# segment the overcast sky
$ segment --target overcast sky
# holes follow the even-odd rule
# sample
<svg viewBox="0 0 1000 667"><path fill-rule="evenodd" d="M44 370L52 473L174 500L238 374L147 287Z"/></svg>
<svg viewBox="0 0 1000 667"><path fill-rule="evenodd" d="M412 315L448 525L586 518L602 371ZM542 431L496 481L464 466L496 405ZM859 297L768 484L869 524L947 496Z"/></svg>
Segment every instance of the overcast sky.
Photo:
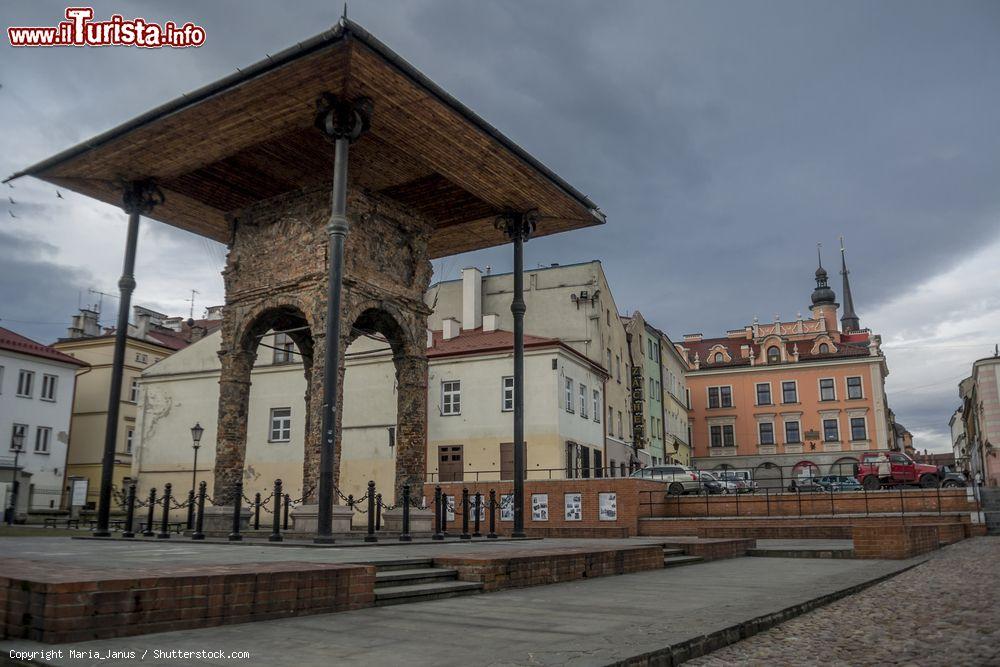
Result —
<svg viewBox="0 0 1000 667"><path fill-rule="evenodd" d="M710 337L760 318L807 316L818 241L828 268L838 267L838 235L846 238L855 304L862 323L882 335L890 372L889 402L920 448L947 449L947 421L958 402L956 384L1000 337L1000 2L883 1L489 2L409 0L350 3L351 17L599 204L609 218L607 226L529 242L525 266L602 259L620 309L637 310L674 337L697 330ZM337 21L337 2L149 2L94 2L98 19L117 13L157 21L194 22L206 27L207 43L199 49L86 48L12 49L4 38L0 53L0 173L8 174L316 33ZM49 343L62 334L78 304L98 301L89 289L116 293L125 231L123 212L24 178L4 189L0 225L0 324ZM188 314L190 290L197 289L195 314L223 300L224 246L148 221L141 232L135 301L171 314ZM0 4L1 25L55 25L67 4L33 0ZM496 272L511 269L509 247L435 261L438 278L455 277L462 266L490 264ZM112 322L117 301L104 297L103 323ZM840 276L831 270L835 290L840 294Z"/></svg>

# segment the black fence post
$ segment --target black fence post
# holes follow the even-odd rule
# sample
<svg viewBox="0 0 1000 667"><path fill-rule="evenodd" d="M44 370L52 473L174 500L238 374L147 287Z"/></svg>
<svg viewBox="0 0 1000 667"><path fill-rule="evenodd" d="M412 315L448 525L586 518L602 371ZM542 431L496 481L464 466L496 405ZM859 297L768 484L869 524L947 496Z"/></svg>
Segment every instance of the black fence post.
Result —
<svg viewBox="0 0 1000 667"><path fill-rule="evenodd" d="M941 493L940 495L941 486L940 479L936 487L937 500L937 504L939 515L943 515L942 514Z"/></svg>
<svg viewBox="0 0 1000 667"><path fill-rule="evenodd" d="M126 520L124 530L122 534L122 538L132 538L136 535L133 531L136 489L136 485L132 483L129 487L126 503Z"/></svg>
<svg viewBox="0 0 1000 667"><path fill-rule="evenodd" d="M254 514L254 529L255 531L259 530L260 524L261 495L259 492L255 494L254 507L255 505Z"/></svg>
<svg viewBox="0 0 1000 667"><path fill-rule="evenodd" d="M797 485L796 484L796 489L798 505L798 511L800 518L802 515L801 492L801 491Z"/></svg>
<svg viewBox="0 0 1000 667"><path fill-rule="evenodd" d="M903 493L903 488L901 484L899 487L900 496L901 516L901 523L905 524L905 505Z"/></svg>
<svg viewBox="0 0 1000 667"><path fill-rule="evenodd" d="M370 480L368 483L368 491L367 495L368 499L368 529L367 534L364 539L365 542L377 542L377 538L375 535L375 494L375 482Z"/></svg>
<svg viewBox="0 0 1000 667"><path fill-rule="evenodd" d="M402 492L402 519L401 532L399 537L399 541L404 542L409 542L413 539L410 534L410 504L411 500L410 496L411 492L409 484L404 484Z"/></svg>
<svg viewBox="0 0 1000 667"><path fill-rule="evenodd" d="M864 496L865 508L865 513L867 517L869 514L869 507L868 500L867 489L863 487Z"/></svg>
<svg viewBox="0 0 1000 667"><path fill-rule="evenodd" d="M448 521L448 496L446 493L442 493L441 499L442 499L441 528L442 534L446 537L448 533L447 531Z"/></svg>
<svg viewBox="0 0 1000 667"><path fill-rule="evenodd" d="M489 531L487 535L487 539L495 539L498 537L496 533L496 493L495 489L491 489L489 493Z"/></svg>
<svg viewBox="0 0 1000 667"><path fill-rule="evenodd" d="M206 539L203 531L204 511L207 488L207 482L203 481L199 483L198 496L198 508L194 532L192 535L192 540L200 541Z"/></svg>
<svg viewBox="0 0 1000 667"><path fill-rule="evenodd" d="M290 494L285 493L284 497L283 522L283 530L287 531L289 526L289 521L290 501L291 503Z"/></svg>
<svg viewBox="0 0 1000 667"><path fill-rule="evenodd" d="M482 503L482 496L481 492L477 490L474 497L474 528L473 537L481 537L480 526L481 518L480 518Z"/></svg>
<svg viewBox="0 0 1000 667"><path fill-rule="evenodd" d="M159 533L157 536L158 539L169 539L170 535L169 530L169 506L171 498L171 492L172 486L169 482L164 485L164 494L162 500L163 511L162 512L161 528Z"/></svg>
<svg viewBox="0 0 1000 667"><path fill-rule="evenodd" d="M243 485L241 481L235 484L234 494L234 505L232 531L228 537L229 541L242 541L242 536L240 532L241 526L241 515L243 491Z"/></svg>
<svg viewBox="0 0 1000 667"><path fill-rule="evenodd" d="M740 515L739 503L740 499L740 494L738 488L735 495L736 501L736 516L739 517Z"/></svg>
<svg viewBox="0 0 1000 667"><path fill-rule="evenodd" d="M274 484L273 495L275 502L273 514L273 520L272 533L267 540L270 542L280 542L284 540L281 534L281 518L280 503L282 496L282 481L280 478L275 480Z"/></svg>
<svg viewBox="0 0 1000 667"><path fill-rule="evenodd" d="M463 489L462 498L462 531L460 535L460 539L465 540L471 539L471 535L469 533L469 491L467 487Z"/></svg>
<svg viewBox="0 0 1000 667"><path fill-rule="evenodd" d="M375 527L375 531L378 532L381 530L382 522L382 496L379 492L376 496L376 508Z"/></svg>
<svg viewBox="0 0 1000 667"><path fill-rule="evenodd" d="M187 515L186 530L193 530L195 502L195 490L191 489L188 494L187 509Z"/></svg>
<svg viewBox="0 0 1000 667"><path fill-rule="evenodd" d="M769 491L769 487L765 487L766 502L766 506L767 516L770 516L770 512Z"/></svg>
<svg viewBox="0 0 1000 667"><path fill-rule="evenodd" d="M435 519L435 531L432 537L433 540L443 540L444 538L442 528L442 494L440 484L435 487L434 503Z"/></svg>
<svg viewBox="0 0 1000 667"><path fill-rule="evenodd" d="M148 500L148 512L145 530L141 533L145 537L152 537L154 533L153 529L155 521L156 493L156 489L151 487Z"/></svg>
<svg viewBox="0 0 1000 667"><path fill-rule="evenodd" d="M830 486L830 500L831 512L831 516L835 516L835 508L834 497L833 492L834 494L834 488L832 483Z"/></svg>

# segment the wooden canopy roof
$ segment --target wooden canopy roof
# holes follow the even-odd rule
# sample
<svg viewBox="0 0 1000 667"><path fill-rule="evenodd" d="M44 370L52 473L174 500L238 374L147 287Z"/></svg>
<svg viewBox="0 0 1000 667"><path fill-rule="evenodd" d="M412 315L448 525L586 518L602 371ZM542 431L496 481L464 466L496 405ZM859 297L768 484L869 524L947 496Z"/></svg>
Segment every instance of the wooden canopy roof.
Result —
<svg viewBox="0 0 1000 667"><path fill-rule="evenodd" d="M326 90L347 99L365 96L374 102L370 130L351 146L349 175L352 185L390 197L436 221L430 254L438 257L504 243L507 239L493 227L494 216L506 209L539 211L538 236L605 222L598 207L353 22L343 19L331 30L160 107L6 179L29 175L115 205L121 205L121 179L155 178L167 198L149 217L227 243L227 216L256 202L302 188L331 181L334 148L314 126L315 101Z"/></svg>

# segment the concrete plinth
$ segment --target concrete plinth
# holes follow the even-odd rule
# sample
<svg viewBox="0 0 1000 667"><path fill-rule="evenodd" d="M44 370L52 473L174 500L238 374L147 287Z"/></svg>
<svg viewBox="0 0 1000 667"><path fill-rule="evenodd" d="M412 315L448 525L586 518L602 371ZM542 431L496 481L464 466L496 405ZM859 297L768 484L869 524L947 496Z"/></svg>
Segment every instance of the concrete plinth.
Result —
<svg viewBox="0 0 1000 667"><path fill-rule="evenodd" d="M293 530L299 533L316 534L318 529L318 504L298 506L289 512L293 522ZM332 527L332 533L350 533L351 525L354 512L350 507L335 505L332 509L333 516Z"/></svg>
<svg viewBox="0 0 1000 667"><path fill-rule="evenodd" d="M433 533L434 512L429 509L410 509L410 535L421 535ZM402 508L396 508L384 512L382 516L384 529L390 532L402 532Z"/></svg>
<svg viewBox="0 0 1000 667"><path fill-rule="evenodd" d="M233 525L233 516L234 510L233 506L213 506L206 506L204 510L203 531L207 533L231 533ZM241 507L240 516L240 528L241 532L249 529L251 512L249 508Z"/></svg>

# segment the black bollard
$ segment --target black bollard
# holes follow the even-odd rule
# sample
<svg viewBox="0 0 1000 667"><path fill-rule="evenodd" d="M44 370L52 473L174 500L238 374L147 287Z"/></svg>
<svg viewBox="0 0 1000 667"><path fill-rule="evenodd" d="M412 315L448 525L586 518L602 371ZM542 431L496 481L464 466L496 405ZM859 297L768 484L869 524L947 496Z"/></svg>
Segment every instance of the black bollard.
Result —
<svg viewBox="0 0 1000 667"><path fill-rule="evenodd" d="M284 509L283 524L283 528L286 532L288 530L289 522L290 498L290 494L285 494L284 499Z"/></svg>
<svg viewBox="0 0 1000 667"><path fill-rule="evenodd" d="M255 495L254 528L255 531L259 530L260 524L261 495L258 491Z"/></svg>
<svg viewBox="0 0 1000 667"><path fill-rule="evenodd" d="M234 507L232 531L228 538L231 541L242 541L242 536L240 532L241 524L241 511L243 491L243 486L242 482L236 482L234 492Z"/></svg>
<svg viewBox="0 0 1000 667"><path fill-rule="evenodd" d="M469 533L469 511L470 507L469 498L469 492L468 488L463 488L461 504L462 502L462 531L459 539L466 540L472 539Z"/></svg>
<svg viewBox="0 0 1000 667"><path fill-rule="evenodd" d="M192 540L200 541L206 539L203 530L204 512L207 487L207 482L203 481L199 483L198 496L198 508L194 533L192 535Z"/></svg>
<svg viewBox="0 0 1000 667"><path fill-rule="evenodd" d="M404 542L409 542L413 540L410 534L410 486L406 483L403 487L402 523L399 541Z"/></svg>
<svg viewBox="0 0 1000 667"><path fill-rule="evenodd" d="M492 488L489 493L489 531L487 535L487 539L495 539L498 537L495 531L496 505L496 491Z"/></svg>
<svg viewBox="0 0 1000 667"><path fill-rule="evenodd" d="M376 508L375 531L378 532L381 530L381 524L382 496L380 493L376 495Z"/></svg>
<svg viewBox="0 0 1000 667"><path fill-rule="evenodd" d="M132 538L136 535L133 531L134 515L136 496L136 488L135 483L129 486L127 499L126 518L125 528L122 534L122 538Z"/></svg>
<svg viewBox="0 0 1000 667"><path fill-rule="evenodd" d="M145 529L141 534L145 537L152 537L154 534L153 528L155 520L156 494L156 489L151 487L148 500L148 514Z"/></svg>
<svg viewBox="0 0 1000 667"><path fill-rule="evenodd" d="M275 506L273 514L273 528L272 533L267 540L270 542L280 542L284 540L281 534L281 523L280 500L282 496L282 483L281 479L276 479L274 483L274 490Z"/></svg>
<svg viewBox="0 0 1000 667"><path fill-rule="evenodd" d="M195 489L189 490L187 505L187 517L186 530L193 530L195 502Z"/></svg>
<svg viewBox="0 0 1000 667"><path fill-rule="evenodd" d="M170 536L169 531L169 506L171 498L171 492L172 486L170 482L164 485L164 494L162 500L163 509L162 513L161 528L159 533L157 536L158 539L169 539Z"/></svg>
<svg viewBox="0 0 1000 667"><path fill-rule="evenodd" d="M440 484L435 487L434 503L435 521L435 531L432 537L433 540L443 540L444 538L442 530L442 494Z"/></svg>
<svg viewBox="0 0 1000 667"><path fill-rule="evenodd" d="M377 538L375 535L375 485L374 481L368 481L368 529L367 534L364 539L365 542L377 542Z"/></svg>
<svg viewBox="0 0 1000 667"><path fill-rule="evenodd" d="M481 537L480 526L480 517L482 504L482 494L477 490L475 494L474 505L474 528L473 537Z"/></svg>
<svg viewBox="0 0 1000 667"><path fill-rule="evenodd" d="M448 497L446 493L442 493L441 531L444 537L447 537L448 533L447 529L448 523Z"/></svg>

